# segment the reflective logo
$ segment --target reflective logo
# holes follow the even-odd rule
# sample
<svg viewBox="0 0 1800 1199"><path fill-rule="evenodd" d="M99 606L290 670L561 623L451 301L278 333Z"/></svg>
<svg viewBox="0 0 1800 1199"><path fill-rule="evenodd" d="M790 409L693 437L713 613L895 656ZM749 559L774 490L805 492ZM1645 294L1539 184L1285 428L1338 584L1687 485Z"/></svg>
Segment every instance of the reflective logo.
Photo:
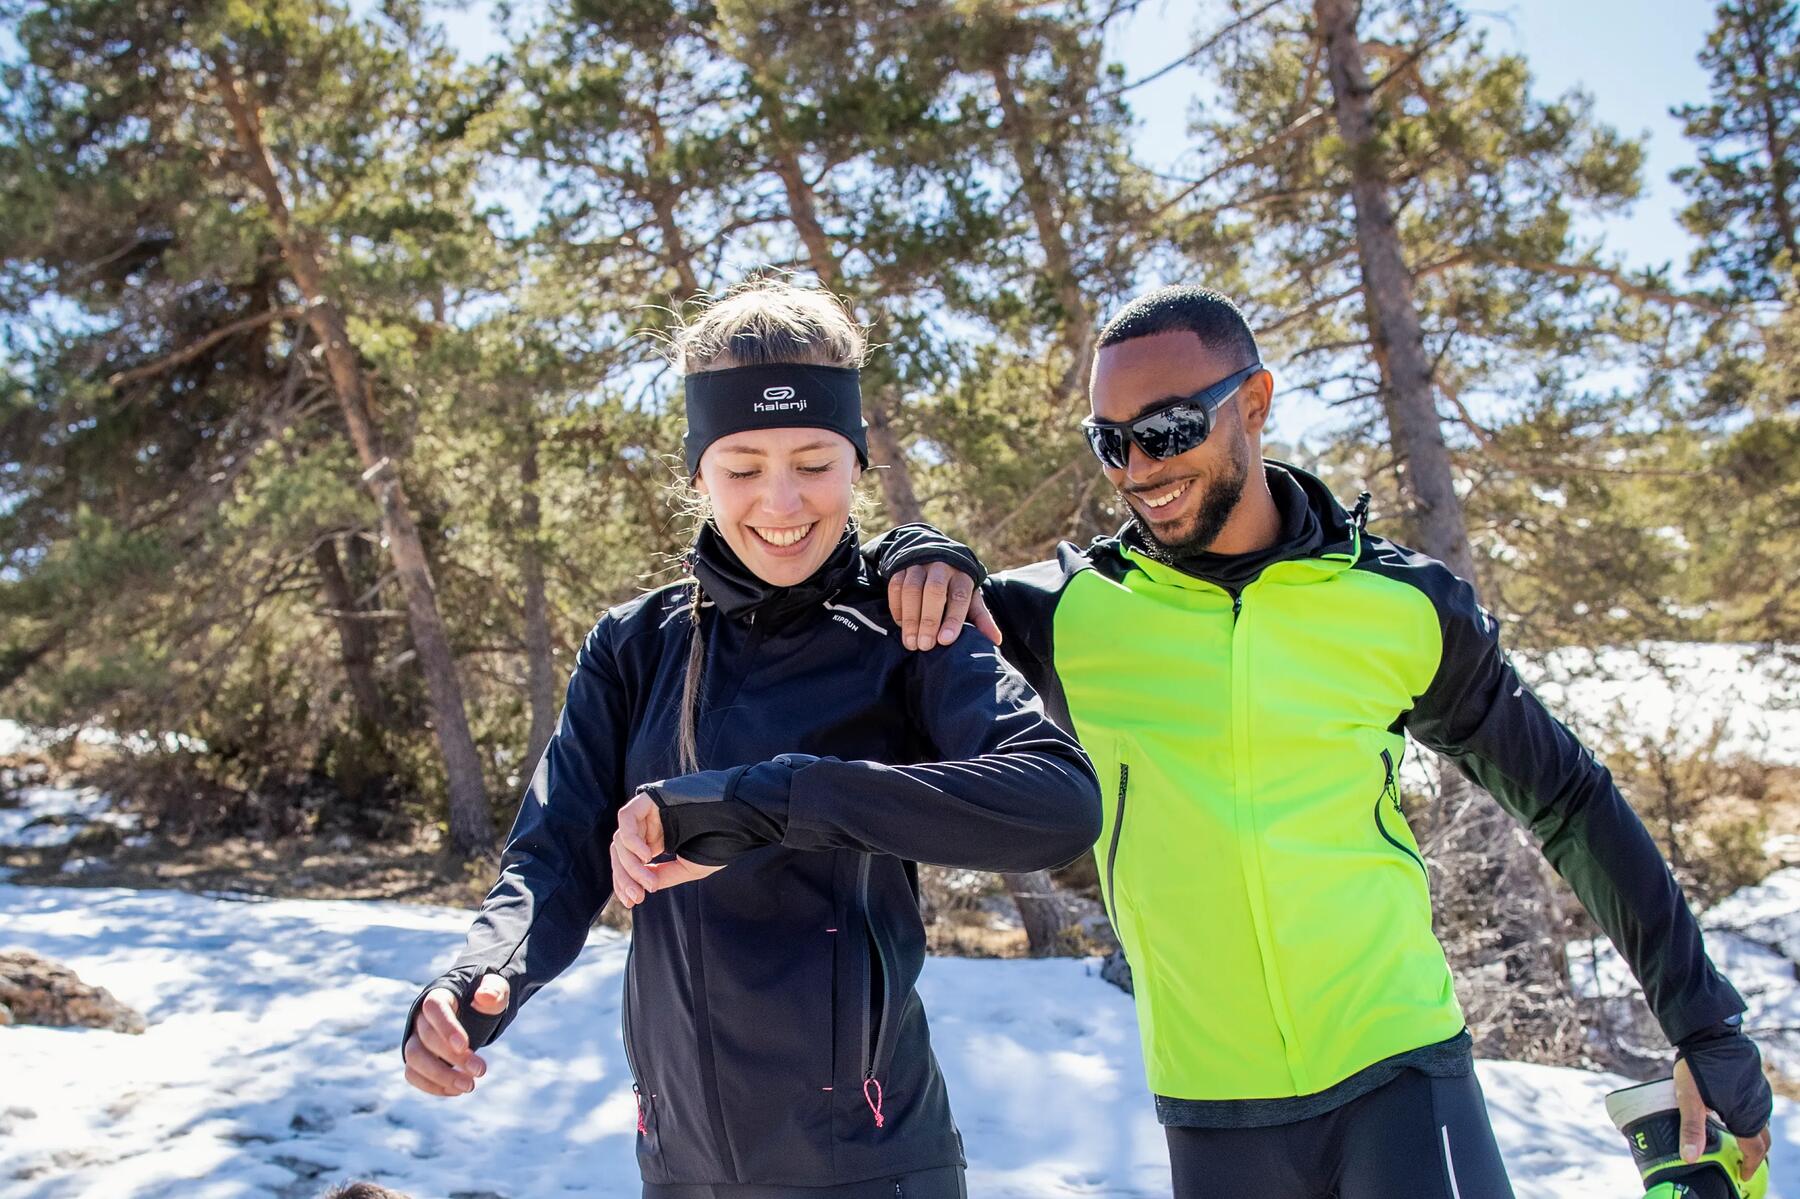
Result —
<svg viewBox="0 0 1800 1199"><path fill-rule="evenodd" d="M752 403L752 411L759 413L804 411L807 407L807 400L795 398L795 389L790 386L775 386L763 389L762 400Z"/></svg>

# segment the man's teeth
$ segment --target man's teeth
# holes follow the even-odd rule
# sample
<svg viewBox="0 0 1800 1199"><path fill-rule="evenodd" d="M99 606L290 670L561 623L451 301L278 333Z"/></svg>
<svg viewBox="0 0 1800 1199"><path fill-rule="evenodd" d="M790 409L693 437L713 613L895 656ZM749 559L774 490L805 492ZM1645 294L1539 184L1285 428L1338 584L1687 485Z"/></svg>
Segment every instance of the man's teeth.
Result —
<svg viewBox="0 0 1800 1199"><path fill-rule="evenodd" d="M1158 496L1144 496L1143 501L1148 508L1155 509L1163 508L1181 496L1190 485L1191 481L1182 484Z"/></svg>
<svg viewBox="0 0 1800 1199"><path fill-rule="evenodd" d="M810 532L814 526L809 524L801 527L786 529L765 529L752 526L757 535L776 547L785 547L793 545L804 539Z"/></svg>

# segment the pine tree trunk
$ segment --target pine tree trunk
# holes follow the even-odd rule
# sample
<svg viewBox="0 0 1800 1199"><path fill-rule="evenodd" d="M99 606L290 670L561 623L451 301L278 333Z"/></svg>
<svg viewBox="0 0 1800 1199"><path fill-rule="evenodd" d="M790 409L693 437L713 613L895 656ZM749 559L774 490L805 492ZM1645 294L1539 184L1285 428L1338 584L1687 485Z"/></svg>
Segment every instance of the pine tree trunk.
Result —
<svg viewBox="0 0 1800 1199"><path fill-rule="evenodd" d="M1348 153L1365 311L1383 368L1391 435L1404 467L1406 490L1414 506L1413 519L1417 548L1447 564L1459 577L1474 581L1474 567L1448 449L1443 436L1432 387L1432 368L1426 352L1412 287L1379 157L1369 85L1356 32L1356 0L1315 0L1316 20L1327 51L1336 120Z"/></svg>
<svg viewBox="0 0 1800 1199"><path fill-rule="evenodd" d="M534 768L556 727L558 705L541 536L541 503L539 491L539 440L536 426L528 423L525 432L527 438L521 469L523 492L521 504L521 564L530 723L527 757L528 768Z"/></svg>
<svg viewBox="0 0 1800 1199"><path fill-rule="evenodd" d="M1005 888L1017 907L1025 930L1031 955L1035 957L1051 956L1066 951L1070 922L1068 910L1050 873L1044 870L1025 873L1000 875Z"/></svg>
<svg viewBox="0 0 1800 1199"><path fill-rule="evenodd" d="M1003 125L1045 261L1045 271L1063 311L1059 331L1068 364L1058 386L1057 403L1068 406L1081 392L1095 337L1094 320L1073 266L1074 260L1057 207L1055 190L1045 176L1036 154L1037 139L1028 114L1016 95L1004 58L989 67L1001 108Z"/></svg>
<svg viewBox="0 0 1800 1199"><path fill-rule="evenodd" d="M479 755L467 719L461 687L424 549L395 463L383 450L370 412L366 380L340 310L325 292L322 269L305 233L293 227L286 201L262 137L259 117L230 64L221 58L214 61L218 93L232 120L250 179L266 202L286 263L308 307L307 318L321 346L336 398L364 470L363 480L379 507L384 534L407 607L410 629L427 685L428 703L448 782L450 835L454 850L466 856L490 853L493 846L493 831Z"/></svg>
<svg viewBox="0 0 1800 1199"><path fill-rule="evenodd" d="M1413 534L1419 548L1474 584L1473 556L1436 405L1431 368L1380 156L1369 84L1357 35L1357 0L1315 0L1315 19L1327 56L1335 119L1347 152L1365 310L1382 376L1390 434L1404 470L1403 484L1413 505ZM1473 938L1468 944L1497 946L1509 987L1518 996L1530 992L1535 1019L1513 1021L1519 1031L1506 1037L1516 1045L1552 1056L1567 1043L1574 1003L1556 930L1555 905L1537 853L1490 797L1470 806L1459 801L1475 788L1445 761L1441 764L1439 796L1427 818L1445 855L1436 879L1444 912L1491 926L1493 938ZM1481 966L1486 961L1463 961L1457 966Z"/></svg>
<svg viewBox="0 0 1800 1199"><path fill-rule="evenodd" d="M382 725L382 700L375 675L376 639L367 622L359 616L356 596L342 565L335 538L324 538L314 549L314 559L339 640L340 657L359 723L372 733Z"/></svg>

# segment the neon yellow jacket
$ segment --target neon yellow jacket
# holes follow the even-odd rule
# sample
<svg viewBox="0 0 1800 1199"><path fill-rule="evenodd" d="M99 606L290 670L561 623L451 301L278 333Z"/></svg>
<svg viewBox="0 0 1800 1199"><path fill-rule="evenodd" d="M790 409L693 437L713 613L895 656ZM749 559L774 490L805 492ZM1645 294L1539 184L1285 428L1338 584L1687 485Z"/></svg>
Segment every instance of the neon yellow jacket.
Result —
<svg viewBox="0 0 1800 1199"><path fill-rule="evenodd" d="M1270 484L1289 498L1288 538L1250 578L1214 580L1173 567L1114 537L987 580L984 591L1006 635L1002 648L1092 756L1107 804L1097 855L1106 903L1132 969L1144 1058L1152 1091L1177 1101L1282 1098L1317 1094L1381 1060L1453 1037L1464 1027L1444 954L1433 933L1428 875L1398 801L1395 773L1407 734L1446 754L1526 825L1632 966L1672 1042L1744 1008L1705 956L1698 928L1656 847L1601 766L1518 679L1471 589L1438 562L1363 532L1312 475L1271 462Z"/></svg>

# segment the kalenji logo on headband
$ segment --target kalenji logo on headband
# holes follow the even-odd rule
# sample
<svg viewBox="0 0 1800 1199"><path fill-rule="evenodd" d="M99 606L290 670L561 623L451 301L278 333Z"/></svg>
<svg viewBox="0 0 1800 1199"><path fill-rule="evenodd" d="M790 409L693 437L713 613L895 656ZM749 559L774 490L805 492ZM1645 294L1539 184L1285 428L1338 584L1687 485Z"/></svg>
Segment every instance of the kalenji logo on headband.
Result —
<svg viewBox="0 0 1800 1199"><path fill-rule="evenodd" d="M796 411L804 411L807 406L806 400L794 400L795 388L787 386L764 388L762 401L753 403L751 411L759 413Z"/></svg>

